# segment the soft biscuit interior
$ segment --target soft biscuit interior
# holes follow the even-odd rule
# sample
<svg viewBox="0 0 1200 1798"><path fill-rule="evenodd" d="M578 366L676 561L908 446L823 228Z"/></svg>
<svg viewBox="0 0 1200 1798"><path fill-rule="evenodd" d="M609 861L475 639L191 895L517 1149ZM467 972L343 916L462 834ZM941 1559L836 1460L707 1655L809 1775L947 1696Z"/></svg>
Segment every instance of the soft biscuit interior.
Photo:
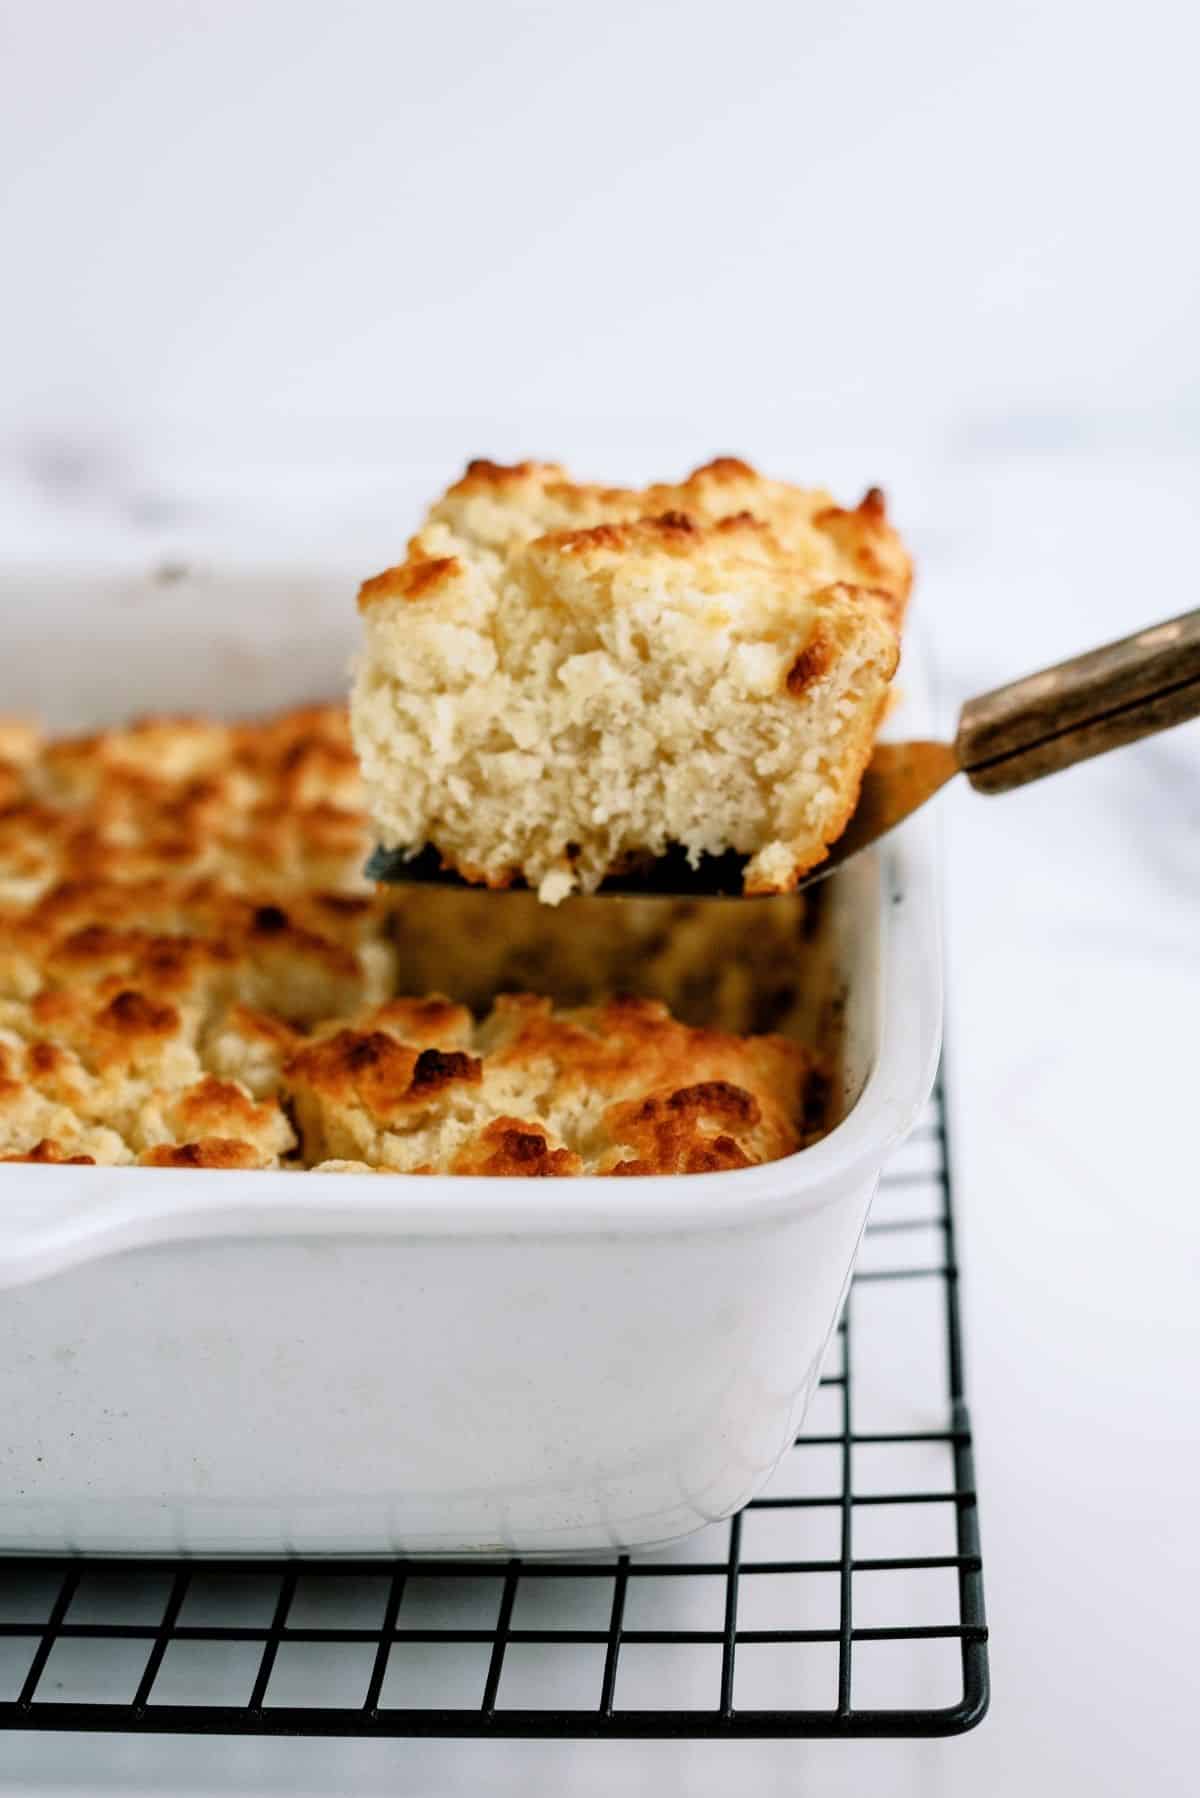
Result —
<svg viewBox="0 0 1200 1798"><path fill-rule="evenodd" d="M908 561L874 490L854 512L836 508L827 496L763 480L743 464L724 460L676 485L636 491L575 486L553 465L477 466L433 508L404 563L365 583L359 598L367 642L351 706L373 826L385 846L415 851L430 842L467 879L499 887L521 877L550 903L597 886L606 874L679 843L693 859L731 849L745 855L748 891L785 891L825 855L852 812L898 658L898 624L911 579Z"/></svg>

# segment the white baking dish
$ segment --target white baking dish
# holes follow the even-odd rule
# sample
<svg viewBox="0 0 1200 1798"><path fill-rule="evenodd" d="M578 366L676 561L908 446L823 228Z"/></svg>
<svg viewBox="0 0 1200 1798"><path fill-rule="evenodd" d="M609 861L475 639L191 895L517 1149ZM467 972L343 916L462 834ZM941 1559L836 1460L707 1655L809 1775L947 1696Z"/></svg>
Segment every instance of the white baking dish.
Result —
<svg viewBox="0 0 1200 1798"><path fill-rule="evenodd" d="M838 1312L882 1162L922 1107L934 1078L942 1014L931 825L916 819L881 856L861 859L836 877L836 926L851 945L845 1061L856 1099L842 1123L813 1149L760 1168L696 1177L555 1181L0 1166L0 1550L54 1552L559 1552L646 1545L676 1537L737 1509L763 1487L798 1427ZM238 678L272 647L243 583L208 583L206 624L224 643L250 617ZM168 644L172 691L153 703L222 705L221 683L180 693L178 644ZM255 692L259 704L298 697L264 663ZM76 663L73 706L86 710L86 685ZM95 620L98 597L71 589Z"/></svg>

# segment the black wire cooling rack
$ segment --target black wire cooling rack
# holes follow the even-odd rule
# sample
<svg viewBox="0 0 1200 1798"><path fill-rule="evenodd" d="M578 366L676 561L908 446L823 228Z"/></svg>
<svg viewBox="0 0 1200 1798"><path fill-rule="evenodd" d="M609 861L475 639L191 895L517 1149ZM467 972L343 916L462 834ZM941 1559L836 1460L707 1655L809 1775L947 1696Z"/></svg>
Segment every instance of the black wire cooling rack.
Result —
<svg viewBox="0 0 1200 1798"><path fill-rule="evenodd" d="M739 1515L665 1551L566 1561L394 1560L0 1560L0 1724L20 1729L367 1736L915 1736L960 1733L981 1720L988 1702L987 1648L970 1427L964 1397L954 1232L942 1092L883 1179L839 1331L804 1430L765 1493Z"/></svg>

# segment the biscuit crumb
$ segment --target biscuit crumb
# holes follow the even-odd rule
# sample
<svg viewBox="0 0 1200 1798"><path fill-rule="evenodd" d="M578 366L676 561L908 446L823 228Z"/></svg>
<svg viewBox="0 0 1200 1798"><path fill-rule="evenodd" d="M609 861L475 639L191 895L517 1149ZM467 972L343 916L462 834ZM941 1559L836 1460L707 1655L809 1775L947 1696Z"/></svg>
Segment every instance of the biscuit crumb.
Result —
<svg viewBox="0 0 1200 1798"><path fill-rule="evenodd" d="M366 648L352 698L352 723L376 834L386 847L412 852L431 844L467 880L499 888L523 879L547 906L595 887L630 860L682 844L691 860L732 850L746 857L747 891L786 891L823 858L852 813L898 659L898 633L912 568L876 487L855 508L838 508L828 494L766 479L735 458L721 457L679 482L636 491L575 483L555 464L477 462L432 508L402 565L364 583L360 596Z"/></svg>

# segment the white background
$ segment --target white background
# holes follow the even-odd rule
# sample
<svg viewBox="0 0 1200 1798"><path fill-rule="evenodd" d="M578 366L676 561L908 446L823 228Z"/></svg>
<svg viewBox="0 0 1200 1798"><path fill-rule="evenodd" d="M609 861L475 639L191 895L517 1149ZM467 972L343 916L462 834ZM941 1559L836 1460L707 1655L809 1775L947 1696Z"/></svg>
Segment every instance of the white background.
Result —
<svg viewBox="0 0 1200 1798"><path fill-rule="evenodd" d="M921 557L920 617L937 649L946 715L980 687L1194 604L1200 473L1200 233L1196 230L1198 14L1181 5L629 5L311 5L302 0L45 0L1 7L0 549L8 563L277 559L345 568L348 582L399 552L417 488L434 486L470 453L564 455L586 475L669 474L722 447L846 490L883 480ZM951 1056L995 1697L976 1735L950 1743L577 1746L0 1740L0 1790L837 1793L1189 1792L1195 1789L1197 1538L1197 1012L1200 1005L1200 737L1195 726L1003 800L945 799ZM0 622L0 654L36 644L37 618L17 608ZM91 616L78 622L82 648L119 627Z"/></svg>
<svg viewBox="0 0 1200 1798"><path fill-rule="evenodd" d="M491 426L497 449L654 440L670 426L753 446L765 435L818 455L828 431L1010 442L1021 419L1066 437L1159 414L1194 425L1200 408L1195 335L1200 239L1195 227L1197 14L1184 4L1029 3L791 4L364 3L317 0L5 0L0 124L5 272L0 382L12 452L36 460L64 436L129 457L384 456L412 448L427 424Z"/></svg>

